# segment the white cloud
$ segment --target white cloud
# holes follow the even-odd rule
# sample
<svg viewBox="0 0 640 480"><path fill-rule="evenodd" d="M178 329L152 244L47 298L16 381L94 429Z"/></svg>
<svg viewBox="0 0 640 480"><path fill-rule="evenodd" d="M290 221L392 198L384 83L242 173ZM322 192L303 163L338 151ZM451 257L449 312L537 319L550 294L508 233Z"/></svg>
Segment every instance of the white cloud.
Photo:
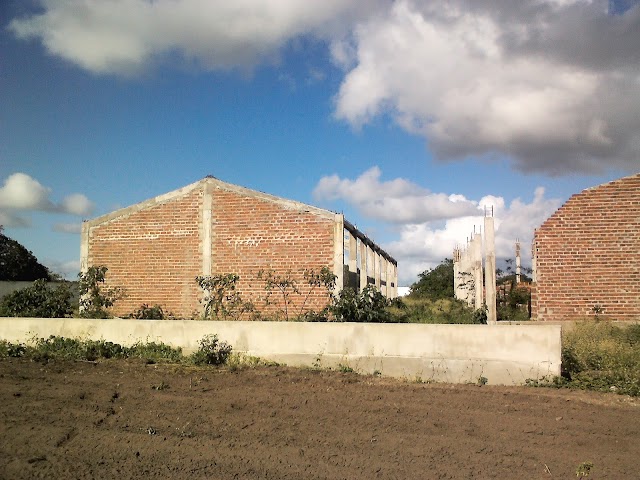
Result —
<svg viewBox="0 0 640 480"><path fill-rule="evenodd" d="M5 180L4 186L0 188L0 208L4 208L24 210L51 210L56 209L54 205L49 199L50 189L43 186L38 181L23 173L14 173Z"/></svg>
<svg viewBox="0 0 640 480"><path fill-rule="evenodd" d="M637 170L640 136L640 5L621 15L607 15L607 2L548 2L530 0L499 7L494 1L458 0L446 3L399 0L393 4L388 15L375 17L357 26L350 46L343 40L332 49L337 64L351 65L336 97L336 116L359 128L382 113L390 113L398 124L410 132L424 136L430 149L439 159L450 160L474 156L509 156L522 171L543 171L553 174L581 171L595 172L614 167Z"/></svg>
<svg viewBox="0 0 640 480"><path fill-rule="evenodd" d="M18 38L39 38L48 51L95 73L119 73L140 70L152 62L177 52L188 62L192 62L204 69L226 69L238 67L248 67L271 60L286 42L296 37L309 34L319 38L344 32L353 20L374 9L380 1L342 0L324 0L320 2L309 2L297 0L245 0L223 1L198 0L43 0L44 12L12 21L9 27Z"/></svg>
<svg viewBox="0 0 640 480"><path fill-rule="evenodd" d="M90 215L96 205L88 199L85 195L76 193L68 196L63 199L60 205L61 209L65 212L80 216Z"/></svg>
<svg viewBox="0 0 640 480"><path fill-rule="evenodd" d="M464 248L474 232L483 233L484 227L484 207L494 207L495 245L497 259L515 258L515 241L520 240L523 265L531 265L531 256L530 247L533 237L534 230L559 208L561 204L560 199L545 199L544 188L538 187L535 191L533 199L528 203L518 197L506 206L504 198L497 196L486 196L478 201L479 215L447 220L442 226L438 227L428 223L413 224L403 226L398 240L387 243L384 248L399 261L400 284L409 285L416 281L418 274L429 268L433 268L446 258L452 258L453 250L457 245Z"/></svg>
<svg viewBox="0 0 640 480"><path fill-rule="evenodd" d="M357 208L364 217L393 224L400 225L399 238L382 245L399 263L399 284L409 285L417 280L418 274L429 268L433 268L446 258L452 258L453 250L456 246L464 247L474 233L483 233L485 212L493 212L495 231L496 256L500 259L513 258L516 239L521 241L523 264L530 264L530 247L534 230L560 206L561 202L557 199L546 199L544 188L540 187L536 189L532 200L528 203L520 198L516 198L508 204L502 196L487 195L477 200L470 200L459 194L433 194L424 188L400 178L384 182L380 181L381 171L375 167L368 170L354 180L342 179L336 175L324 177L319 181L314 192L316 198L324 200L341 200ZM462 204L463 208L459 210L456 204Z"/></svg>
<svg viewBox="0 0 640 480"><path fill-rule="evenodd" d="M75 260L63 261L49 259L45 259L43 263L51 272L56 273L60 275L64 278L68 280L77 280L77 276L80 270L80 263L79 259Z"/></svg>
<svg viewBox="0 0 640 480"><path fill-rule="evenodd" d="M378 167L372 167L354 180L342 179L337 175L327 176L321 178L313 192L314 197L319 201L332 201L340 199L345 201L354 206L365 216L392 223L416 223L468 215L476 211L476 206L461 195L449 195L442 193L432 193L425 189L404 179L399 178L395 180L380 182L381 172Z"/></svg>
<svg viewBox="0 0 640 480"><path fill-rule="evenodd" d="M81 223L57 223L53 225L53 229L55 232L66 233L72 233L74 234L81 233L82 225Z"/></svg>
<svg viewBox="0 0 640 480"><path fill-rule="evenodd" d="M197 0L41 0L42 11L10 21L8 28L18 38L40 40L48 52L96 74L133 74L157 63L178 61L203 70L250 69L260 64L276 64L283 49L302 38L325 41L335 64L346 72L335 98L335 115L358 129L379 116L389 116L406 131L422 136L437 160L452 161L464 158L508 157L518 170L556 175L580 172L597 173L611 169L637 171L640 140L640 8L637 2L609 2L605 0L521 0L513 3L500 0L328 0L311 2L298 0L247 0L225 1ZM288 82L292 80L286 71L279 76Z"/></svg>
<svg viewBox="0 0 640 480"><path fill-rule="evenodd" d="M51 189L42 185L40 182L26 174L18 172L8 176L0 190L0 223L6 226L28 226L28 221L16 215L14 211L39 211L74 214L79 216L88 215L93 211L94 205L85 195L77 193L67 196L58 204L50 200Z"/></svg>
<svg viewBox="0 0 640 480"><path fill-rule="evenodd" d="M0 210L0 225L4 227L29 227L31 224L29 220L19 216L12 212Z"/></svg>

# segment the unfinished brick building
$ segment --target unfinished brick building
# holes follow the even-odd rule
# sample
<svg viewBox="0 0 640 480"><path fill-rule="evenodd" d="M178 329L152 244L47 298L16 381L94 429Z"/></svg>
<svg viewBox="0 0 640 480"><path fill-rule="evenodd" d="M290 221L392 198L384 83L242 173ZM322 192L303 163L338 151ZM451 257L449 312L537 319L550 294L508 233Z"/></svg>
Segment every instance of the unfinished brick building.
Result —
<svg viewBox="0 0 640 480"><path fill-rule="evenodd" d="M640 174L636 174L587 189L573 196L535 231L533 245L534 282L532 289L532 319L552 321L592 318L597 314L601 317L620 320L640 320Z"/></svg>
<svg viewBox="0 0 640 480"><path fill-rule="evenodd" d="M239 276L237 289L243 300L252 302L258 311L272 315L283 308L278 299L271 305L265 305L265 280L258 277L260 272L293 279L301 286L301 294L291 296L288 310L294 315L306 310L321 310L327 302L326 290L306 288L304 270L318 272L325 266L337 276L335 292L347 285L361 289L368 284L374 284L389 298L397 295L397 262L388 254L338 214L308 205L266 194L207 177L188 186L83 223L81 246L81 268L84 272L91 265L104 265L108 267L107 279L109 284L125 288L126 296L113 307L113 315L123 316L136 310L143 304L159 305L179 318L196 318L203 313L203 292L195 281L196 276L234 274Z"/></svg>

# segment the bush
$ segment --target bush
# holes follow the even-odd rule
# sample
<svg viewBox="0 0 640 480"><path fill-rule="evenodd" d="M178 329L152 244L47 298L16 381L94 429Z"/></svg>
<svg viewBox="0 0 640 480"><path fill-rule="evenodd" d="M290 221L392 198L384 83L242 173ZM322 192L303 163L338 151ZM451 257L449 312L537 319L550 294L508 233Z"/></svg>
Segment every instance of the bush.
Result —
<svg viewBox="0 0 640 480"><path fill-rule="evenodd" d="M94 318L99 319L110 318L107 309L113 306L117 300L121 299L124 295L123 289L116 287L110 287L106 285L106 273L109 269L105 266L90 266L86 272L79 273L79 287L80 299L79 303L80 309L80 316L84 318Z"/></svg>
<svg viewBox="0 0 640 480"><path fill-rule="evenodd" d="M157 320L161 320L165 319L165 313L163 310L162 306L158 305L157 304L151 307L147 304L142 304L140 308L134 312L129 315L130 318L140 319Z"/></svg>
<svg viewBox="0 0 640 480"><path fill-rule="evenodd" d="M49 288L45 280L41 279L35 281L33 285L13 292L3 297L0 303L0 316L15 317L60 318L70 316L73 310L71 304L72 293L68 286L64 283L54 288Z"/></svg>
<svg viewBox="0 0 640 480"><path fill-rule="evenodd" d="M395 322L423 323L432 324L479 324L486 323L486 310L480 309L475 311L467 306L464 302L455 299L443 298L436 300L411 296L401 298L393 300L391 307L387 308Z"/></svg>
<svg viewBox="0 0 640 480"><path fill-rule="evenodd" d="M382 323L398 321L393 318L391 314L387 309L389 305L389 300L377 290L375 286L371 285L367 285L360 293L352 288L346 288L341 291L330 307L330 311L333 315L336 321L347 322L361 322Z"/></svg>
<svg viewBox="0 0 640 480"><path fill-rule="evenodd" d="M640 324L621 328L608 322L596 322L577 323L573 330L566 332L563 336L562 359L562 374L565 386L604 391L614 391L635 396L640 396Z"/></svg>
<svg viewBox="0 0 640 480"><path fill-rule="evenodd" d="M226 363L232 351L232 347L228 343L219 341L217 335L207 335L199 341L200 346L199 350L193 353L192 358L193 362L197 365L207 364L210 365L222 365Z"/></svg>

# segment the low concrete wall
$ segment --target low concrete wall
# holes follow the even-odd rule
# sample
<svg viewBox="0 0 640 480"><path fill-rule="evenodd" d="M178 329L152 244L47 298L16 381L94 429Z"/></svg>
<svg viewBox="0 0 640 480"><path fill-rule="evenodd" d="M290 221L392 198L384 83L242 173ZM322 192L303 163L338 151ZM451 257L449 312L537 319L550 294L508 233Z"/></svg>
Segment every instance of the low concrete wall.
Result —
<svg viewBox="0 0 640 480"><path fill-rule="evenodd" d="M128 346L139 341L157 341L182 348L186 354L198 349L198 341L206 334L215 334L232 345L234 350L289 365L333 367L342 364L362 373L378 372L388 376L456 383L475 382L482 376L487 378L490 384L523 384L526 379L560 375L561 349L561 327L557 325L447 325L278 322L231 322L110 319L104 320L12 318L0 318L0 338L13 342L27 342L35 337L58 336L101 339Z"/></svg>

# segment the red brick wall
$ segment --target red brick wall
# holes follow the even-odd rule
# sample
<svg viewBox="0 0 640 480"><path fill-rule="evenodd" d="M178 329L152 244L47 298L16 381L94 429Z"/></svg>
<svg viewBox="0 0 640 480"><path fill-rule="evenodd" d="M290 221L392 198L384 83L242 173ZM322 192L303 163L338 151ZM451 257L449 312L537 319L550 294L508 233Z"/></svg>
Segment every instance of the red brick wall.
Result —
<svg viewBox="0 0 640 480"><path fill-rule="evenodd" d="M136 310L144 303L151 305L157 304L181 318L192 318L202 313L202 293L194 278L202 274L203 262L202 248L203 234L201 227L204 200L203 183L190 192L162 203L144 208L90 227L87 265L107 265L107 283L123 287L128 294L112 310L113 315L124 316ZM319 270L324 266L333 270L334 240L334 220L327 218L248 194L213 187L212 196L211 260L213 275L232 273L240 276L238 289L244 301L251 301L262 311L273 314L283 308L281 297L276 291L272 297L273 305L265 306L265 281L256 278L260 270L273 270L276 275L289 276L300 285L301 295L293 295L288 309L290 318L300 313L303 302L306 309L321 310L327 303L326 291L318 288L305 300L309 288L303 278L303 269Z"/></svg>
<svg viewBox="0 0 640 480"><path fill-rule="evenodd" d="M640 320L640 173L580 192L573 196L536 231L534 238L534 253L536 257L536 281L532 290L532 319L551 321L577 319L594 316L593 306L601 306L603 317L622 320Z"/></svg>
<svg viewBox="0 0 640 480"><path fill-rule="evenodd" d="M265 306L265 282L257 277L259 270L272 270L278 275L290 277L297 282L302 295L291 295L292 305L288 306L290 317L299 314L309 288L303 278L303 269L319 270L323 267L329 267L333 272L334 238L334 221L303 211L287 209L278 204L242 194L218 189L213 191L212 270L217 273L234 273L240 276L239 291L243 299L252 301L259 310L272 314L283 309L284 304L280 292L274 292L271 299L275 304ZM311 308L317 311L326 306L327 300L326 292L319 288L314 290L305 303L305 308Z"/></svg>
<svg viewBox="0 0 640 480"><path fill-rule="evenodd" d="M106 276L109 284L124 287L128 296L116 303L112 313L119 316L124 316L136 310L144 303L151 305L160 304L165 310L184 317L190 317L193 312L199 311L200 290L194 280L195 276L201 274L200 229L202 190L194 190L185 196L141 210L92 228L89 241L88 265L106 265L109 269Z"/></svg>

